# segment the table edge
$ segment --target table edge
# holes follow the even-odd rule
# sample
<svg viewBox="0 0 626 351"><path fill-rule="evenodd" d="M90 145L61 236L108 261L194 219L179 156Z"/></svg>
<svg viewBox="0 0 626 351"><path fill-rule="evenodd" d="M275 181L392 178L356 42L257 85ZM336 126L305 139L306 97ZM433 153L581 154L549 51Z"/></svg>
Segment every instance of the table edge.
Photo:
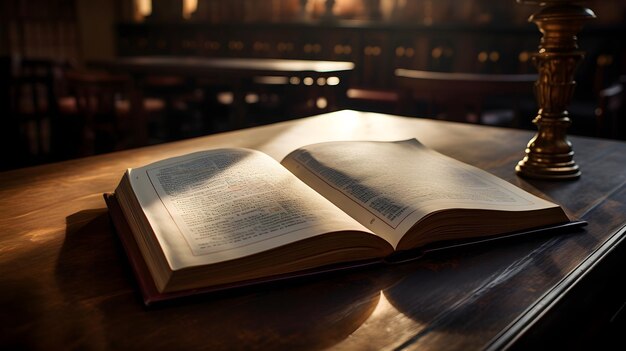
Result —
<svg viewBox="0 0 626 351"><path fill-rule="evenodd" d="M519 316L489 342L484 350L496 350L509 349L535 326L561 301L567 296L570 291L576 287L578 283L588 277L601 262L621 245L626 245L626 224L624 224L613 233L610 238L588 256L562 279L530 306Z"/></svg>

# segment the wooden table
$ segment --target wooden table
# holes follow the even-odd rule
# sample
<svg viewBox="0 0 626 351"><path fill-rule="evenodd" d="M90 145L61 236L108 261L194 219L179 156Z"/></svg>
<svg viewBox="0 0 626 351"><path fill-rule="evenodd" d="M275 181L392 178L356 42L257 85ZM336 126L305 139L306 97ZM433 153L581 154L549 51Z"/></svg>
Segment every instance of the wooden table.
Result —
<svg viewBox="0 0 626 351"><path fill-rule="evenodd" d="M338 95L344 95L354 66L353 62L274 59L230 58L213 58L166 56L140 56L136 57L124 57L90 62L89 66L99 68L118 73L130 73L134 78L136 95L132 100L136 102L142 101L142 96L138 95L142 92L143 79L148 76L169 75L181 76L194 80L199 78L210 79L211 84L228 87L233 93L233 100L229 123L232 128L241 128L246 125L247 115L245 96L253 81L262 78L266 82L279 82L286 85L291 85L293 90L298 92L289 97L283 97L289 99L303 94L303 90L314 91L324 91L328 100L328 106L336 109ZM145 139L145 121L138 119L138 138ZM136 116L144 116L139 109L140 103L134 103Z"/></svg>
<svg viewBox="0 0 626 351"><path fill-rule="evenodd" d="M512 169L521 156L531 132L349 111L341 111L310 118L42 166L0 173L0 304L1 324L0 343L1 349L274 349L435 350L448 349L461 350L508 347L524 349L556 347L566 349L593 346L615 311L624 303L626 184L626 143L596 139L571 137L583 178L570 182L552 182L520 179ZM396 140L414 137L442 153L489 171L533 193L562 204L570 215L589 222L583 230L548 236L518 239L434 254L417 261L396 266L363 269L214 294L151 308L144 307L129 265L110 222L102 194L115 188L125 169L175 155L210 148L237 146L259 149L279 160L295 147L328 140Z"/></svg>

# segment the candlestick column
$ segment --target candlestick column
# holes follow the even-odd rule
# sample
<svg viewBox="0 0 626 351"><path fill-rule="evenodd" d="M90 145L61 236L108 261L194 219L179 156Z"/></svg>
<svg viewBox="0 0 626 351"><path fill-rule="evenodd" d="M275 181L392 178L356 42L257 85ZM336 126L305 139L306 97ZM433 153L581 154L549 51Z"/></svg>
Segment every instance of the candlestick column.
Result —
<svg viewBox="0 0 626 351"><path fill-rule="evenodd" d="M585 22L596 17L592 10L574 3L578 1L556 0L544 0L540 1L518 0L517 2L539 4L543 7L528 19L536 24L543 35L540 44L538 53L534 54L533 61L540 74L535 85L535 94L539 108L538 113L533 122L538 128L537 134L528 143L525 156L515 168L519 175L532 178L551 179L576 179L582 174L574 159L574 152L571 144L567 139L566 131L571 123L567 107L571 101L576 84L574 77L577 66L584 57L584 52L578 49L577 36Z"/></svg>

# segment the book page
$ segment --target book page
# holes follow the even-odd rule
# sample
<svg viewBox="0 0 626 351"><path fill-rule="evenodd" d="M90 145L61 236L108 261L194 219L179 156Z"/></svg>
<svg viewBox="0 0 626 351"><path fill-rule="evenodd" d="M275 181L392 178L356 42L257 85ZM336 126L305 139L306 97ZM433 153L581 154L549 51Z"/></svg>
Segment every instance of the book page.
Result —
<svg viewBox="0 0 626 351"><path fill-rule="evenodd" d="M193 154L160 162L130 171L131 184L161 246L172 269L176 269L238 258L332 231L351 230L369 231L300 181L269 156L256 151L243 149L222 149Z"/></svg>
<svg viewBox="0 0 626 351"><path fill-rule="evenodd" d="M440 210L452 208L508 210L529 210L556 206L529 193L491 174L428 149L416 139L396 142L331 142L312 145L301 148L288 155L282 162L286 168L368 228L380 235L385 235L395 247L401 238L415 223L428 214Z"/></svg>

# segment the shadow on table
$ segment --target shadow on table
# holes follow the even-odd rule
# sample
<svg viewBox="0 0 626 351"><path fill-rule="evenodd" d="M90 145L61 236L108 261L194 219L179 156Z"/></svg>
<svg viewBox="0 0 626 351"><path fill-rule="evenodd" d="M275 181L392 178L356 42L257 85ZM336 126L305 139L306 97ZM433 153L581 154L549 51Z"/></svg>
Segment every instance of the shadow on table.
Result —
<svg viewBox="0 0 626 351"><path fill-rule="evenodd" d="M384 267L336 273L316 277L210 294L149 308L145 308L120 242L114 234L106 209L83 210L67 217L67 231L56 269L56 279L65 303L62 313L67 316L62 323L62 329L78 336L77 348L98 345L104 348L138 348L149 344L154 349L319 349L329 347L346 338L368 318L377 305L385 282Z"/></svg>
<svg viewBox="0 0 626 351"><path fill-rule="evenodd" d="M566 274L565 267L548 254L568 237L585 235L583 229L575 229L567 233L512 238L450 250L439 251L401 267L406 273L399 273L403 278L383 292L392 306L424 327L404 342L400 349L409 345L430 344L456 348L483 348L485 342L492 339L541 296L544 291L558 282L558 278Z"/></svg>

